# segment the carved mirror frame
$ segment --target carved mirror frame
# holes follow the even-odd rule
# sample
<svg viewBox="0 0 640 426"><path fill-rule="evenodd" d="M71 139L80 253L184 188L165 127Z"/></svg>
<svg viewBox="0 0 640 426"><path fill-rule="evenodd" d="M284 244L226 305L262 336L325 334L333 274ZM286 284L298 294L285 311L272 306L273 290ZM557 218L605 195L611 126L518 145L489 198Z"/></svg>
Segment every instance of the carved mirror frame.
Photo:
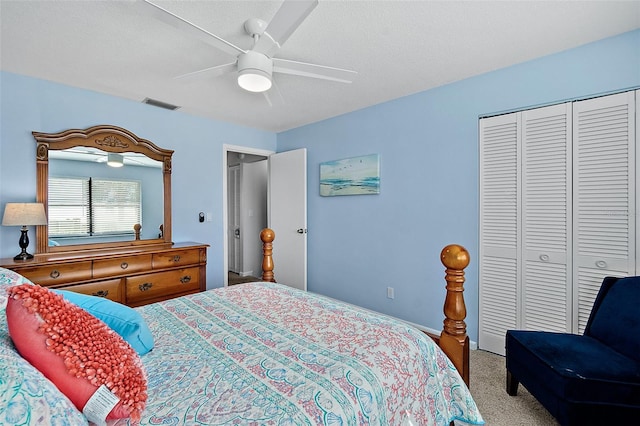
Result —
<svg viewBox="0 0 640 426"><path fill-rule="evenodd" d="M49 150L61 150L79 146L96 148L106 152L116 153L133 152L139 153L162 163L162 171L164 191L163 197L164 205L162 238L115 242L109 242L50 247L48 243L48 226L36 226L36 254L106 248L139 246L155 244L172 243L171 226L171 159L174 151L160 148L151 142L138 137L130 131L119 127L108 125L100 125L84 129L71 129L57 133L50 133L32 132L37 144L36 151L36 202L43 203L48 218Z"/></svg>

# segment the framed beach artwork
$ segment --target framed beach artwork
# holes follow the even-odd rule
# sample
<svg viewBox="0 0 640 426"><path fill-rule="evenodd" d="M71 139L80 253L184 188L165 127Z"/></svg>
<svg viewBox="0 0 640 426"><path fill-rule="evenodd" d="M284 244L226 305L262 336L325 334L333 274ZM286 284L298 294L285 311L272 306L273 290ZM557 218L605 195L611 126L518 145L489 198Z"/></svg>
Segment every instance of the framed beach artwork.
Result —
<svg viewBox="0 0 640 426"><path fill-rule="evenodd" d="M373 194L379 194L380 190L380 177L379 154L368 155L320 163L320 196L327 196L356 195Z"/></svg>

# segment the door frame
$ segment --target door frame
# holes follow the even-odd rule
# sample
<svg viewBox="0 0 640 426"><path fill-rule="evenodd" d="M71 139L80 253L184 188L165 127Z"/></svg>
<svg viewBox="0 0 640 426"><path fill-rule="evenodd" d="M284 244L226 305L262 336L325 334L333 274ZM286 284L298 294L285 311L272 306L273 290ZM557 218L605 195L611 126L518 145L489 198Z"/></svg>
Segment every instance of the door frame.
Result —
<svg viewBox="0 0 640 426"><path fill-rule="evenodd" d="M227 180L227 210L228 214L227 218L228 234L226 240L228 244L228 270L232 272L239 273L240 269L242 253L242 239L235 237L234 233L236 226L240 227L239 219L236 223L236 219L239 218L240 192L238 187L240 179L239 178L241 167L240 165L228 165ZM231 253L235 257L231 263ZM235 181L234 187L228 186ZM229 223L233 218L234 224ZM234 227L234 231L231 231L230 227ZM235 208L230 212L230 208ZM231 269L232 265L235 268Z"/></svg>
<svg viewBox="0 0 640 426"><path fill-rule="evenodd" d="M228 287L228 232L228 181L227 177L228 169L228 163L227 158L229 152L234 152L268 157L276 152L275 151L228 144L223 144L222 169L222 195L223 201L222 205L223 231L223 286Z"/></svg>

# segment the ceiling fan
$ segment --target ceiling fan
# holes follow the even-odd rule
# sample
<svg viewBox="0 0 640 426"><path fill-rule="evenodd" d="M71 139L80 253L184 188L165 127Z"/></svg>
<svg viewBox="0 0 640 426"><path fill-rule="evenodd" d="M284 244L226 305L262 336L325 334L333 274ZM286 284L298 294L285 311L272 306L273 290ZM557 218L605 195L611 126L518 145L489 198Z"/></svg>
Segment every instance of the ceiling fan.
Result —
<svg viewBox="0 0 640 426"><path fill-rule="evenodd" d="M244 22L244 31L254 39L253 49L245 50L223 39L147 0L143 0L140 4L145 6L146 11L164 22L190 34L228 54L235 57L235 61L184 74L179 78L204 73L216 76L237 71L237 82L240 87L251 92L265 92L273 87L273 73L282 73L346 83L350 83L357 72L349 70L277 58L273 57L285 42L318 4L318 0L285 0L269 23L257 18L251 18Z"/></svg>

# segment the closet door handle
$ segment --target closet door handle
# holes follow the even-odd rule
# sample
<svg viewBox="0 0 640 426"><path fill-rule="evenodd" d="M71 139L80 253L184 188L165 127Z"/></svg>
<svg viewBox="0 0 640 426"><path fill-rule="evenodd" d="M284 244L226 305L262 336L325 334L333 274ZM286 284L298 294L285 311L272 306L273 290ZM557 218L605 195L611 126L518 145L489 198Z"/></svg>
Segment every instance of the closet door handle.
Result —
<svg viewBox="0 0 640 426"><path fill-rule="evenodd" d="M603 269L607 267L607 263L606 262L602 260L599 260L595 262L596 267Z"/></svg>
<svg viewBox="0 0 640 426"><path fill-rule="evenodd" d="M544 262L548 262L550 258L549 255L545 254L541 254L539 257L540 260Z"/></svg>

